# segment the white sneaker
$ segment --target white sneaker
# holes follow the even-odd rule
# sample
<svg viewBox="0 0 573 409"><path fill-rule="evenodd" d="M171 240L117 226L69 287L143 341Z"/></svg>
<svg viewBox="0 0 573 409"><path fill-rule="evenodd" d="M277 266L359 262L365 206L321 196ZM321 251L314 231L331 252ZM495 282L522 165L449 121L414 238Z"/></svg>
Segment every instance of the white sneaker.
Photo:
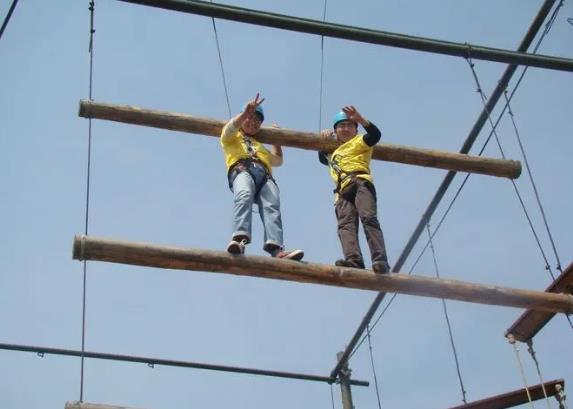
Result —
<svg viewBox="0 0 573 409"><path fill-rule="evenodd" d="M228 252L235 255L240 255L244 254L245 250L245 246L247 243L247 241L243 239L240 242L236 240L231 240L227 247L227 252Z"/></svg>
<svg viewBox="0 0 573 409"><path fill-rule="evenodd" d="M299 249L295 250L287 251L282 250L276 253L273 257L283 259L288 259L292 260L299 261L304 257L304 251Z"/></svg>

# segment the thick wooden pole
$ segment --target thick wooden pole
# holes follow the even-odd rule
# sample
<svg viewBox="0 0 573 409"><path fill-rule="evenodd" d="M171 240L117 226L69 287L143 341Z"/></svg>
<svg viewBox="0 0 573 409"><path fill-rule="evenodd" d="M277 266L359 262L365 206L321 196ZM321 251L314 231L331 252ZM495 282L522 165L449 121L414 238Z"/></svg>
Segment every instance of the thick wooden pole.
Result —
<svg viewBox="0 0 573 409"><path fill-rule="evenodd" d="M73 258L79 260L93 260L152 267L226 273L238 275L277 279L385 292L391 292L495 305L519 307L552 312L573 312L573 295L557 294L462 282L455 280L430 278L403 274L377 275L370 271L319 264L304 263L259 256L234 256L225 252L154 245L86 236L74 237Z"/></svg>
<svg viewBox="0 0 573 409"><path fill-rule="evenodd" d="M512 336L514 339L524 343L529 341L556 315L552 313L530 310L526 310L512 325L505 333L506 338ZM549 287L545 291L549 293L564 293L573 294L573 263L571 263Z"/></svg>
<svg viewBox="0 0 573 409"><path fill-rule="evenodd" d="M389 144L379 144L374 148L373 159L449 170L475 173L500 177L517 178L521 173L521 163L517 161L479 157L465 154L410 147L406 146ZM83 100L80 103L79 116L87 118L93 118L165 129L219 137L225 122L220 120L196 117L190 115L146 109L132 106L112 104ZM256 138L263 143L274 144L310 150L331 152L338 146L338 142L321 139L316 133L274 128L262 128Z"/></svg>
<svg viewBox="0 0 573 409"><path fill-rule="evenodd" d="M528 403L529 401L526 389L520 389L499 395L493 396L466 404L453 407L449 409L505 409ZM564 386L564 379L560 379L528 387L528 390L531 397L532 401L540 400L545 398L543 387L549 397L557 395L559 390Z"/></svg>

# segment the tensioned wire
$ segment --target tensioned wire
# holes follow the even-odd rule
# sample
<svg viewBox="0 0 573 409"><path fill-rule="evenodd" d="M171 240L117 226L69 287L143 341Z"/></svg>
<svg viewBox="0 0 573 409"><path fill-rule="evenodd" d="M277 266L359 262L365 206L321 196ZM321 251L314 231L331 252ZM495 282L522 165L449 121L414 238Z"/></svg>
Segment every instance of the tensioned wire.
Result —
<svg viewBox="0 0 573 409"><path fill-rule="evenodd" d="M225 73L220 44L218 33L216 25L215 19L216 18L212 17L212 22L216 43L217 50L218 54L220 68L224 89L229 118L231 118L232 114L231 106L230 101L228 89ZM214 0L210 0L212 4L213 1Z"/></svg>
<svg viewBox="0 0 573 409"><path fill-rule="evenodd" d="M446 301L442 298L441 300L445 319L447 326L451 348L454 357L457 374L462 396L462 401L467 405L466 391L464 385L459 362L456 346L454 341L454 337L452 328L447 307ZM427 232L429 237L430 245L436 278L440 279L440 275L438 266L436 253L433 242L431 238L430 225L429 223L426 224Z"/></svg>
<svg viewBox="0 0 573 409"><path fill-rule="evenodd" d="M81 349L82 353L81 358L80 381L80 402L83 402L84 382L85 345L86 331L86 301L87 279L87 261L83 260L83 270L82 309L82 332ZM94 72L93 68L94 46L94 35L95 31L94 26L95 0L89 0L90 21L89 44L88 50L90 55L89 62L89 100L93 102L93 84ZM85 217L85 223L84 234L88 236L89 216L90 186L91 154L92 134L92 119L88 118L88 142L86 188Z"/></svg>
<svg viewBox="0 0 573 409"><path fill-rule="evenodd" d="M545 267L554 282L556 278L550 266L534 226L526 208L522 197L514 180L511 180L514 190L523 210L533 235L538 246L539 250L543 257L545 262ZM482 90L473 62L471 61L471 57L468 57L467 59L476 83L478 92L488 115L488 120L492 127L492 131L503 158L506 158L489 112L487 112L486 103L486 97ZM538 202L549 237L554 250L554 254L557 262L557 268L561 271L559 259L553 238L552 236L539 197ZM518 130L512 115L510 115L520 147L522 145ZM537 191L529 166L527 166L528 172L535 191ZM565 315L572 329L573 331L573 324L569 316ZM554 13L549 23L553 24L555 15ZM510 110L509 100L507 100L506 106ZM563 3L562 1L556 10L559 10ZM525 157L525 151L522 150L523 156Z"/></svg>
<svg viewBox="0 0 573 409"><path fill-rule="evenodd" d="M0 28L0 40L10 20L13 13L18 2L18 0L13 0L13 1L6 16L2 25Z"/></svg>

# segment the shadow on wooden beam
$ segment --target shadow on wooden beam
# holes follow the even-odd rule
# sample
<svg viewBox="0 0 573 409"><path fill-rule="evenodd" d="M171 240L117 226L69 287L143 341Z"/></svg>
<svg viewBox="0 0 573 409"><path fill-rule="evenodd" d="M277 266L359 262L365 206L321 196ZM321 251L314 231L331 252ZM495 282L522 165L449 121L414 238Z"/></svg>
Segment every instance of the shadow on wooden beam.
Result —
<svg viewBox="0 0 573 409"><path fill-rule="evenodd" d="M555 313L544 312L532 310L526 310L505 333L506 338L512 335L514 339L524 343L530 341L553 317ZM573 294L573 263L571 263L551 285L546 290L547 293L562 293Z"/></svg>
<svg viewBox="0 0 573 409"><path fill-rule="evenodd" d="M484 304L520 307L552 312L573 312L573 296L470 283L447 279L441 279L401 274L389 274L379 275L367 270L339 267L332 265L299 262L259 256L234 256L226 252L163 246L93 237L89 236L75 236L73 248L73 258L80 260L92 260L151 267L225 273L239 275L301 282L384 292L395 292L404 294L447 299Z"/></svg>
<svg viewBox="0 0 573 409"><path fill-rule="evenodd" d="M453 407L448 409L503 409L513 407L530 402L525 389L520 389L514 391L494 396L477 401L462 405ZM542 386L544 386L548 397L559 396L559 390L564 388L564 379L560 379L529 387L528 390L532 401L543 399L545 397Z"/></svg>

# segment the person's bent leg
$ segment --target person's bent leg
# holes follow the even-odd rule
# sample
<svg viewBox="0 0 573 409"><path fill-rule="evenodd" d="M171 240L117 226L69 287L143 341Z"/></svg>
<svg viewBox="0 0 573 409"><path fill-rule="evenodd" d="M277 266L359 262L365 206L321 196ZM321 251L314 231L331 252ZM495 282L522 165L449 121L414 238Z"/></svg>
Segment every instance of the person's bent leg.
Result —
<svg viewBox="0 0 573 409"><path fill-rule="evenodd" d="M335 213L337 218L338 228L338 234L341 244L344 256L344 260L337 260L336 265L351 267L364 268L364 264L362 255L359 244L358 235L358 215L356 207L351 201L352 197L346 197L343 195L339 195L335 208Z"/></svg>
<svg viewBox="0 0 573 409"><path fill-rule="evenodd" d="M371 255L373 270L379 273L385 273L389 271L389 267L384 238L377 215L377 207L376 192L373 184L367 181L359 181L355 200L355 204L364 230Z"/></svg>
<svg viewBox="0 0 573 409"><path fill-rule="evenodd" d="M272 180L268 180L261 188L257 198L257 202L261 219L264 229L265 243L263 249L274 257L297 260L301 260L304 256L304 252L300 249L287 251L284 250L282 219L280 208L280 194L277 184Z"/></svg>

